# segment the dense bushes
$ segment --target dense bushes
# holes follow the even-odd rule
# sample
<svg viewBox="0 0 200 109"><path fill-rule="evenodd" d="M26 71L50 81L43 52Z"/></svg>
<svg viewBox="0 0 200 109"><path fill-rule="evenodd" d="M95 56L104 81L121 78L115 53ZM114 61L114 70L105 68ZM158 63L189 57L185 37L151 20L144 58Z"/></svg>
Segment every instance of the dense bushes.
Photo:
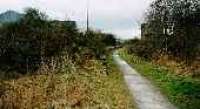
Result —
<svg viewBox="0 0 200 109"><path fill-rule="evenodd" d="M128 51L128 53L132 54L133 53L137 55L147 59L151 59L153 55L153 54L156 50L153 46L149 41L140 40L136 39L132 40L129 41L125 43L127 44L125 44Z"/></svg>
<svg viewBox="0 0 200 109"><path fill-rule="evenodd" d="M11 23L9 23L5 25L1 28L1 32L2 36L1 39L2 43L0 43L1 46L3 46L1 54L1 60L2 58L6 61L2 63L4 64L6 62L12 66L19 67L19 69L22 69L29 65L29 68L38 66L43 62L47 61L50 57L61 54L61 52L62 52L71 46L71 44L70 39L71 39L76 35L77 31L75 26L67 22L56 22L48 21L44 14L41 13L37 10L33 9L29 9L24 16L19 22ZM64 29L67 28L69 29Z"/></svg>
<svg viewBox="0 0 200 109"><path fill-rule="evenodd" d="M0 28L0 56L1 64L6 64L13 67L15 69L27 69L27 67L30 69L36 69L41 66L42 63L48 63L49 61L53 62L54 57L67 56L74 61L78 58L80 59L86 55L90 55L89 57L99 58L105 51L106 46L114 44L115 40L113 36L109 34L108 35L100 32L91 31L84 33L79 32L76 26L76 22L72 21L55 21L49 20L47 16L38 10L34 9L26 9L26 13L22 19L18 22L10 23L5 24L4 26Z"/></svg>
<svg viewBox="0 0 200 109"><path fill-rule="evenodd" d="M86 39L85 37L84 44L85 42L85 47L89 48L93 54L94 54L96 58L100 58L102 54L106 54L106 47L113 46L117 45L116 44L116 40L115 38L112 34L100 33L102 32L97 32L90 30L85 34Z"/></svg>

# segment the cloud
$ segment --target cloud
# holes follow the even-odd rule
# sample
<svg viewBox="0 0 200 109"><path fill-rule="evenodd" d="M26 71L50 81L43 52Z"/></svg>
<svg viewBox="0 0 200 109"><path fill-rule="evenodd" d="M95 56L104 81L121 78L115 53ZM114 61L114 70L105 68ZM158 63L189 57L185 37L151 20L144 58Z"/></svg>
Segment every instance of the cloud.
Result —
<svg viewBox="0 0 200 109"><path fill-rule="evenodd" d="M132 38L140 33L139 30L140 22L142 21L144 13L147 8L152 0L90 0L89 5L90 25L92 28L99 29L106 32L110 32L114 33L122 38L126 37L127 38ZM78 22L78 24L81 28L85 27L86 18L86 14L87 0L0 0L0 12L2 12L8 10L14 10L22 12L25 7L32 7L40 9L42 11L47 13L51 18L56 19L64 20L65 19L69 19L69 18Z"/></svg>

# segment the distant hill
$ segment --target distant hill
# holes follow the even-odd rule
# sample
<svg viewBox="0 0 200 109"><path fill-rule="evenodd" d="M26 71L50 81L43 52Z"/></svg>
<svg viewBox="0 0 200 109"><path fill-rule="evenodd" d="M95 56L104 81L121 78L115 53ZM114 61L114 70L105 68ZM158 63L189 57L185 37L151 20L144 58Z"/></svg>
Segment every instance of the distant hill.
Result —
<svg viewBox="0 0 200 109"><path fill-rule="evenodd" d="M22 19L23 14L17 13L19 12L11 11L10 10L5 12L0 14L0 23L14 22L18 21L21 17Z"/></svg>

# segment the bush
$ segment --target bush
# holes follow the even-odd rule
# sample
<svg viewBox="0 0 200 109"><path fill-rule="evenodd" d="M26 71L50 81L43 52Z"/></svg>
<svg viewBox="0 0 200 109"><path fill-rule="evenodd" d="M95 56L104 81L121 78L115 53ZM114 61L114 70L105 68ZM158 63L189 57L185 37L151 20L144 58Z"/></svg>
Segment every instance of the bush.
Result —
<svg viewBox="0 0 200 109"><path fill-rule="evenodd" d="M135 42L131 44L130 43L127 47L128 51L128 53L133 53L137 55L145 58L148 59L152 58L152 56L155 51L155 49L151 43L147 41L140 40L136 40L131 42Z"/></svg>
<svg viewBox="0 0 200 109"><path fill-rule="evenodd" d="M0 58L1 64L7 64L14 69L20 69L20 72L26 73L28 68L30 72L31 71L35 71L40 67L42 63L47 63L54 57L58 57L67 56L74 61L79 57L87 56L94 58L99 58L106 53L106 47L109 46L114 45L116 41L113 35L94 31L89 31L85 33L79 32L75 21L54 21L48 20L46 15L40 12L39 10L31 8L27 10L24 16L20 21L12 23L5 24L0 30ZM82 58L83 61L86 58Z"/></svg>

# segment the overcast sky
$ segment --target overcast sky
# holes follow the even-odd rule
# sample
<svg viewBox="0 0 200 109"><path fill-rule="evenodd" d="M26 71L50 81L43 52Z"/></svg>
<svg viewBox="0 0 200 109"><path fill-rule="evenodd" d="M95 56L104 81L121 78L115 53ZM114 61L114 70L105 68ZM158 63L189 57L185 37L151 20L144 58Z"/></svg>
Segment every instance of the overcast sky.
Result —
<svg viewBox="0 0 200 109"><path fill-rule="evenodd" d="M144 14L149 5L152 0L90 0L89 5L90 25L93 29L97 29L106 32L110 32L114 34L123 39L132 38L140 35L140 24L144 18ZM84 28L86 24L86 14L87 0L0 0L0 12L3 12L7 10L13 10L21 12L23 12L24 8L28 7L32 7L37 8L44 12L48 15L53 19L58 19L62 20L69 19L77 21L79 28Z"/></svg>

